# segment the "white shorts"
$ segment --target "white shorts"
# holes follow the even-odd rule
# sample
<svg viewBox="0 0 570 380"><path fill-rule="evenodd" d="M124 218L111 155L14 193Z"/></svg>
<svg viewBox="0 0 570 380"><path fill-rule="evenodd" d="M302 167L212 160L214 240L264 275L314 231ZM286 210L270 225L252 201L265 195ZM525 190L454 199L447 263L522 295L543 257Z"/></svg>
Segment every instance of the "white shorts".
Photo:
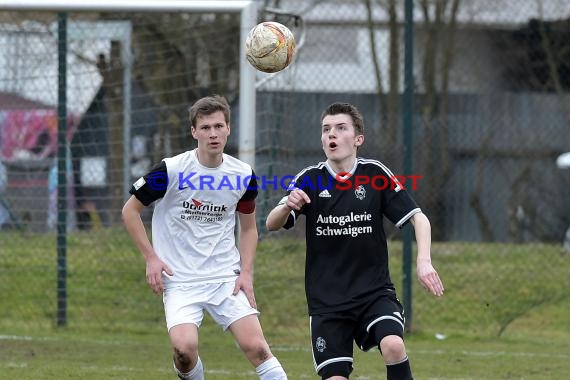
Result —
<svg viewBox="0 0 570 380"><path fill-rule="evenodd" d="M236 296L232 295L235 285L234 281L229 282L189 285L182 285L164 290L163 299L167 327L169 331L174 326L187 323L193 323L199 328L203 319L205 309L219 325L225 330L235 321L249 315L256 315L260 312L251 306L244 292L240 290Z"/></svg>

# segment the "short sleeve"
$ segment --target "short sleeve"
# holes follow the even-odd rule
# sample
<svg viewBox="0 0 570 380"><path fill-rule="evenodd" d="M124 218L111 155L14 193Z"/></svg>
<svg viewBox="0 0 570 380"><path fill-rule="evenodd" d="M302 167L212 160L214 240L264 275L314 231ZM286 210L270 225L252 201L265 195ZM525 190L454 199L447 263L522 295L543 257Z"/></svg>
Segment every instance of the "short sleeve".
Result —
<svg viewBox="0 0 570 380"><path fill-rule="evenodd" d="M241 196L240 202L242 201L246 201L255 200L258 194L258 187L257 176L256 178L255 173L252 169L252 172L251 177L248 183L246 192Z"/></svg>
<svg viewBox="0 0 570 380"><path fill-rule="evenodd" d="M164 197L167 187L168 189L169 180L166 163L162 161L155 166L145 175L137 180L132 186L129 193L133 195L146 206L149 205L155 201Z"/></svg>
<svg viewBox="0 0 570 380"><path fill-rule="evenodd" d="M416 203L404 189L397 192L390 190L385 191L388 195L385 199L386 204L384 208L384 214L396 227L401 228L404 226L415 213L421 212L421 210Z"/></svg>

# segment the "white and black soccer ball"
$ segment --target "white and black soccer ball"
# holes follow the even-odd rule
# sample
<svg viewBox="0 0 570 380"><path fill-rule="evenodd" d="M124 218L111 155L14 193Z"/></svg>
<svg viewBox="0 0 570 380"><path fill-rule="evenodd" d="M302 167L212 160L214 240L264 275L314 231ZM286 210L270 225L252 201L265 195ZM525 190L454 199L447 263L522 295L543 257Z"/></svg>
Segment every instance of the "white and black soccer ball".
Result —
<svg viewBox="0 0 570 380"><path fill-rule="evenodd" d="M294 36L290 29L284 25L277 22L270 21L266 21L260 23L251 29L247 37L245 47L247 59L253 67L260 71L268 73L278 72L286 68L293 60L295 53L296 46Z"/></svg>

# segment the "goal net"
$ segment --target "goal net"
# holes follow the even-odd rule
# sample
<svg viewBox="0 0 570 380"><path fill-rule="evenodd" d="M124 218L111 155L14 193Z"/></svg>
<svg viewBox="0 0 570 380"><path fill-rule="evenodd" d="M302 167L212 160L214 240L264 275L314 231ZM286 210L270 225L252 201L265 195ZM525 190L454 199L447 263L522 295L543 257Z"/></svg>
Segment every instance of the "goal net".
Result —
<svg viewBox="0 0 570 380"><path fill-rule="evenodd" d="M119 211L132 182L162 158L193 148L195 144L189 133L188 106L203 95L223 94L232 106L233 133L227 151L255 166L256 132L255 72L245 61L243 50L244 36L257 20L257 5L255 1L180 1L144 2L113 1L72 3L19 1L2 3L4 11L0 16L0 117L2 123L0 145L3 179L1 224L41 231L52 230L55 224L57 179L57 127L58 81L62 74L58 65L58 12L66 11L67 59L67 101L69 154L68 158L70 229L86 229L117 225Z"/></svg>

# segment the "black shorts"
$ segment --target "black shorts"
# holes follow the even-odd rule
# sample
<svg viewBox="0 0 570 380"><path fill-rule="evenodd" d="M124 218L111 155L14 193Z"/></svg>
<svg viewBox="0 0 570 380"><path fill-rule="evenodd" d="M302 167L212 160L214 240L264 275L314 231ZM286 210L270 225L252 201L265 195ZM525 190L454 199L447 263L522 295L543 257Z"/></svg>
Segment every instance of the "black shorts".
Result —
<svg viewBox="0 0 570 380"><path fill-rule="evenodd" d="M352 372L353 354L353 340L361 350L366 351L378 346L381 340L388 335L396 335L403 338L405 321L403 307L394 294L386 294L350 310L310 316L310 325L314 366L317 373L324 378L335 376L342 376L347 377Z"/></svg>

